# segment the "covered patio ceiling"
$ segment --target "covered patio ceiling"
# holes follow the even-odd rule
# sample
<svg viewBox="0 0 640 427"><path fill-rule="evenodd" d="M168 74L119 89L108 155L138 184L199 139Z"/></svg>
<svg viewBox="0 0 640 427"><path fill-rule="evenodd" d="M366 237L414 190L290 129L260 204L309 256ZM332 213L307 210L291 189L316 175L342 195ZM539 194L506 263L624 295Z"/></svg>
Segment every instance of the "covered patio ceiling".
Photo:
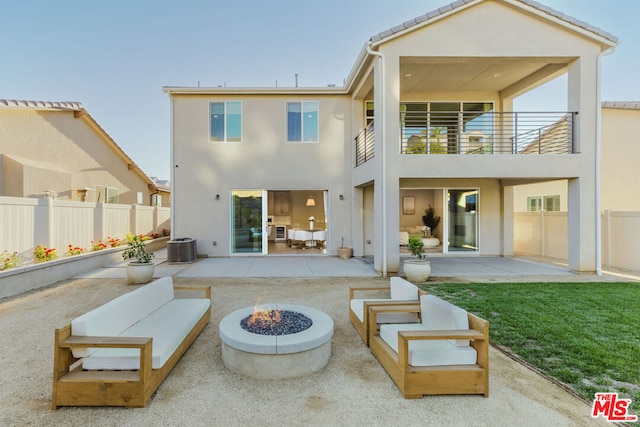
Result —
<svg viewBox="0 0 640 427"><path fill-rule="evenodd" d="M564 73L569 63L576 59L572 57L416 57L409 56L400 58L400 84L401 98L407 98L409 94L436 92L480 92L501 92L503 97L520 95L541 85ZM360 94L366 93L365 99L373 99L373 73L370 73L360 90Z"/></svg>
<svg viewBox="0 0 640 427"><path fill-rule="evenodd" d="M401 57L400 62L401 92L451 91L504 91L530 79L547 81L565 69L567 65L573 58L561 57L431 57Z"/></svg>

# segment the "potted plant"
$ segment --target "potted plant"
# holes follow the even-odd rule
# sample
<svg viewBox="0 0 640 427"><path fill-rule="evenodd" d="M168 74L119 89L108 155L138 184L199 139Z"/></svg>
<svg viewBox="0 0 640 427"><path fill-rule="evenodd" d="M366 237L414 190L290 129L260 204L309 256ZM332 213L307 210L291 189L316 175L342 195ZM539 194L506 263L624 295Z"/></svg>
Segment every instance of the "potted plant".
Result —
<svg viewBox="0 0 640 427"><path fill-rule="evenodd" d="M435 230L435 229L439 224L441 220L441 216L436 216L433 208L430 204L429 207L425 210L425 214L422 219L424 225L423 230L423 245L428 248L431 248L439 246L440 242L438 238L434 237L432 234Z"/></svg>
<svg viewBox="0 0 640 427"><path fill-rule="evenodd" d="M414 236L410 236L408 244L408 248L413 256L417 257L417 259L413 259L405 260L403 266L404 272L409 282L418 283L426 282L430 275L431 271L430 261L426 260L426 255L423 251L424 245L421 238Z"/></svg>
<svg viewBox="0 0 640 427"><path fill-rule="evenodd" d="M152 261L154 254L147 252L144 236L138 236L128 233L127 236L128 247L122 254L124 260L130 260L127 264L127 277L130 284L143 284L151 281L154 271L154 265Z"/></svg>
<svg viewBox="0 0 640 427"><path fill-rule="evenodd" d="M339 258L344 259L349 259L352 255L352 248L350 247L344 247L344 237L342 237L341 241L341 245L338 249L338 254Z"/></svg>

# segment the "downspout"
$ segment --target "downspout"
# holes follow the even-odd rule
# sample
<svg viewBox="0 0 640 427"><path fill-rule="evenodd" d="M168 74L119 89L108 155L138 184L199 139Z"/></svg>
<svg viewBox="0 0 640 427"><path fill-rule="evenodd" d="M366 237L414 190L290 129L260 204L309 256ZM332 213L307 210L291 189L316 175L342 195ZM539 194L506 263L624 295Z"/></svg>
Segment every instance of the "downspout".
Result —
<svg viewBox="0 0 640 427"><path fill-rule="evenodd" d="M387 197L386 182L386 145L385 141L386 137L386 126L385 83L385 56L380 52L372 50L372 43L370 40L367 45L367 53L371 55L380 58L380 98L382 106L381 109L382 122L380 127L382 138L380 146L381 148L381 181L382 191L381 195L382 199L381 203L382 205L381 213L382 229L382 277L386 278L388 274L387 259L387 235L386 212L387 205L386 201Z"/></svg>
<svg viewBox="0 0 640 427"><path fill-rule="evenodd" d="M596 275L602 275L602 244L601 205L601 163L600 159L601 153L601 122L602 108L600 82L601 70L601 57L611 55L615 50L615 46L604 51L597 57L596 66L596 121L595 168L596 191L595 193L596 227L595 231L596 241L595 253L596 257Z"/></svg>
<svg viewBox="0 0 640 427"><path fill-rule="evenodd" d="M175 235L175 168L179 167L175 163L175 152L174 129L174 99L169 92L170 100L170 166L170 181L171 185L170 198L170 239L173 240Z"/></svg>
<svg viewBox="0 0 640 427"><path fill-rule="evenodd" d="M150 196L149 203L150 203L149 206L154 206L153 203L153 196L159 194L159 191L156 186L156 191L152 193L150 193L149 198Z"/></svg>

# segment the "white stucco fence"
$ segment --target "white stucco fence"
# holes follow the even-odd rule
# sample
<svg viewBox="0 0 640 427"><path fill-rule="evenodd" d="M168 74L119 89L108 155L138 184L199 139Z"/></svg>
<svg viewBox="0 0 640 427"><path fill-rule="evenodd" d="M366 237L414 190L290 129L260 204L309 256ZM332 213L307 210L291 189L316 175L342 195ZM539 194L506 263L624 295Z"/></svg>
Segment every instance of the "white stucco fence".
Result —
<svg viewBox="0 0 640 427"><path fill-rule="evenodd" d="M69 244L87 249L91 249L91 242L105 239L109 237L124 239L127 233L141 234L160 233L163 228L169 229L171 208L58 200L47 198L24 198L0 197L0 251L17 252L28 256L38 244L50 248L56 248L59 256L64 255Z"/></svg>
<svg viewBox="0 0 640 427"><path fill-rule="evenodd" d="M566 260L568 256L568 227L567 212L541 212L515 212L514 217L514 249L516 253L548 257ZM640 216L640 212L605 210L602 216L602 266L632 270L640 270Z"/></svg>

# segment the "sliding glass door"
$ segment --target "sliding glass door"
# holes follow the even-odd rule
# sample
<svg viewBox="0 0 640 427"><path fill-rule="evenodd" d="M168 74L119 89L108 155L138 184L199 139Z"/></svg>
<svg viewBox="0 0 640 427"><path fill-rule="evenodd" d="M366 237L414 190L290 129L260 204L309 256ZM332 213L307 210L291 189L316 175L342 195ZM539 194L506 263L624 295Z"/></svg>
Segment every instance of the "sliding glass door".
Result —
<svg viewBox="0 0 640 427"><path fill-rule="evenodd" d="M266 221L263 213L266 212L266 191L260 190L234 190L231 195L232 199L231 207L232 229L231 231L232 253L237 254L245 253L254 254L266 253L267 249L267 237L265 231L265 227Z"/></svg>
<svg viewBox="0 0 640 427"><path fill-rule="evenodd" d="M478 251L478 210L479 190L475 189L467 189L457 190L450 189L447 191L448 209L448 252L465 251Z"/></svg>

